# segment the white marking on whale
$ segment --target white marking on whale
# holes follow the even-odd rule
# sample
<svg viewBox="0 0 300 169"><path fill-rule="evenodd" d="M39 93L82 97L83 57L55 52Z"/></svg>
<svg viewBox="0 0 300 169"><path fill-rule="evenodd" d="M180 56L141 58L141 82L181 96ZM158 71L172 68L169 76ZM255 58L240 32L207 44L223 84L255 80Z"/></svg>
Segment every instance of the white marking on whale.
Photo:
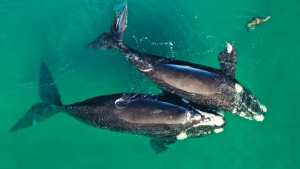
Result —
<svg viewBox="0 0 300 169"><path fill-rule="evenodd" d="M182 132L176 136L176 139L179 140L183 140L188 138L187 134L185 133L187 132Z"/></svg>
<svg viewBox="0 0 300 169"><path fill-rule="evenodd" d="M241 93L243 91L243 87L239 84L236 83L235 85L235 89L237 93Z"/></svg>
<svg viewBox="0 0 300 169"><path fill-rule="evenodd" d="M255 115L254 118L256 121L260 122L264 121L264 115L260 114L259 115Z"/></svg>
<svg viewBox="0 0 300 169"><path fill-rule="evenodd" d="M151 68L143 69L139 69L143 72L150 72L154 69L152 67Z"/></svg>
<svg viewBox="0 0 300 169"><path fill-rule="evenodd" d="M190 102L189 101L183 98L181 99L184 103L189 104Z"/></svg>
<svg viewBox="0 0 300 169"><path fill-rule="evenodd" d="M226 44L227 48L227 52L228 54L232 53L233 49L233 46L229 43L227 42Z"/></svg>
<svg viewBox="0 0 300 169"><path fill-rule="evenodd" d="M196 124L192 127L205 126L223 126L225 122L222 116L218 116L208 113L202 112L200 113L204 116L203 120L202 120L197 124Z"/></svg>
<svg viewBox="0 0 300 169"><path fill-rule="evenodd" d="M260 105L260 109L261 108L263 112L267 112L267 107L263 105Z"/></svg>
<svg viewBox="0 0 300 169"><path fill-rule="evenodd" d="M220 133L224 131L224 128L217 128L219 129L214 129L215 134L216 133Z"/></svg>

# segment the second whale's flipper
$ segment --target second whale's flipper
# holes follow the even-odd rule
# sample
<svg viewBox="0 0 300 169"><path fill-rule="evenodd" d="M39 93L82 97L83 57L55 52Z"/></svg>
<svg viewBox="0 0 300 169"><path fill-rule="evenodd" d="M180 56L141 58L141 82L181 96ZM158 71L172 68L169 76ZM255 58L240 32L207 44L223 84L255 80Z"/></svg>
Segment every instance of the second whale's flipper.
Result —
<svg viewBox="0 0 300 169"><path fill-rule="evenodd" d="M51 74L46 64L42 62L40 69L40 70L39 93L41 101L40 103L37 103L32 106L16 123L16 124L9 130L13 132L21 129L26 128L33 126L35 122L40 122L45 120L51 117L55 114L59 112L60 107L62 107L61 98L60 100L60 95L56 87Z"/></svg>
<svg viewBox="0 0 300 169"><path fill-rule="evenodd" d="M234 79L235 77L236 71L237 59L236 55L236 51L233 45L229 43L227 43L225 50L220 53L218 58L220 63L221 69L224 73L226 75Z"/></svg>
<svg viewBox="0 0 300 169"><path fill-rule="evenodd" d="M161 153L167 150L169 145L172 144L174 144L176 141L176 139L164 139L154 138L150 140L150 144L152 148L155 152L157 154Z"/></svg>
<svg viewBox="0 0 300 169"><path fill-rule="evenodd" d="M98 38L89 44L90 47L98 49L98 48L105 49L109 49L113 48L115 49L119 49L122 44L124 33L127 27L128 14L128 10L127 3L123 2L123 3L117 5L115 8L116 15L112 25L111 24L111 28L110 32L106 32L101 34Z"/></svg>

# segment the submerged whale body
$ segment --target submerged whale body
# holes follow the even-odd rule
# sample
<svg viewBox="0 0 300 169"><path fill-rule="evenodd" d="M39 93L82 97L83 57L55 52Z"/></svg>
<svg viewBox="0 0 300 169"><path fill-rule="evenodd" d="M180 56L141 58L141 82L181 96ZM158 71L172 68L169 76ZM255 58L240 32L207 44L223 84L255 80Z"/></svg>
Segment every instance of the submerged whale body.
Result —
<svg viewBox="0 0 300 169"><path fill-rule="evenodd" d="M111 27L111 31L103 33L94 41L90 43L90 46L94 48L111 49L116 49L124 55L137 69L148 77L166 92L183 98L197 105L218 111L228 111L250 120L263 121L264 117L264 114L267 110L250 91L235 79L237 58L236 57L236 51L233 45L228 42L225 49L219 55L220 69L217 69L202 65L195 64L187 62L163 57L140 52L127 46L123 41L123 37L127 26L128 9L125 3L121 9L121 10L116 11L116 17Z"/></svg>
<svg viewBox="0 0 300 169"><path fill-rule="evenodd" d="M154 150L158 153L166 150L168 145L189 137L198 137L207 135L213 133L217 133L222 131L224 126L224 120L222 116L201 111L190 106L183 102L179 99L165 95L157 95L155 96L143 94L128 93L99 96L69 105L64 105L61 100L60 95L49 70L45 63L42 63L40 71L39 91L41 102L34 104L24 116L18 120L16 124L11 129L11 131L17 131L31 126L36 122L40 122L45 120L60 112L65 113L93 127L146 136L151 138L150 142Z"/></svg>

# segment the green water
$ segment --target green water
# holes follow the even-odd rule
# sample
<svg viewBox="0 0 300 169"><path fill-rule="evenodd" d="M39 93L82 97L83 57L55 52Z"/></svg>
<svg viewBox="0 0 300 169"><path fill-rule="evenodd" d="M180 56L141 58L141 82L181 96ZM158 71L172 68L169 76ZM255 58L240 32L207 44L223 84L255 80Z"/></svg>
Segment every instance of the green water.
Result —
<svg viewBox="0 0 300 169"><path fill-rule="evenodd" d="M263 123L240 119L230 114L226 114L227 125L223 133L201 138L182 141L175 144L166 152L159 155L154 154L149 145L147 138L97 129L85 125L63 114L58 115L31 128L12 134L7 131L31 105L39 100L37 89L40 61L45 60L49 65L61 93L63 102L67 104L98 95L122 92L158 92L156 86L140 74L116 52L90 50L86 45L103 31L107 31L113 18L112 9L115 1L106 0L0 0L0 73L1 77L0 90L0 169L125 169L228 169L300 169L300 143L299 84L300 80L299 71L300 55L299 48L299 19L300 15L299 2L295 0L231 0L227 1L213 0L208 1L198 0L185 1L181 0L129 0L129 24L125 39L130 46L152 53L217 67L217 55L223 48L226 41L234 42L238 52L238 79L256 94L269 110ZM271 21L251 32L245 31L245 25L250 18L259 15L272 15ZM173 47L168 43L173 42Z"/></svg>

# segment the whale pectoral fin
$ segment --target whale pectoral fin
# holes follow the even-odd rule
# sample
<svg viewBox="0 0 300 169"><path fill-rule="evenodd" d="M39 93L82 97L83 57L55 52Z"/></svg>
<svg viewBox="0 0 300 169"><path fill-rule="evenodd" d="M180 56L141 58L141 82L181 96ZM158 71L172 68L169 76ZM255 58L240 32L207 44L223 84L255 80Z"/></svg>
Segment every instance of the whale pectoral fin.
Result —
<svg viewBox="0 0 300 169"><path fill-rule="evenodd" d="M150 142L150 144L152 148L155 152L157 154L161 153L167 150L169 148L162 142L160 141L162 140L155 139L151 139Z"/></svg>
<svg viewBox="0 0 300 169"><path fill-rule="evenodd" d="M224 73L226 75L232 78L235 78L236 69L237 59L236 55L236 51L233 45L229 43L227 43L227 45L225 49L220 53L218 57L220 64L221 69Z"/></svg>
<svg viewBox="0 0 300 169"><path fill-rule="evenodd" d="M161 153L167 150L168 149L168 145L175 143L177 141L174 139L164 139L154 138L150 140L150 144L152 148L155 152L157 154Z"/></svg>

